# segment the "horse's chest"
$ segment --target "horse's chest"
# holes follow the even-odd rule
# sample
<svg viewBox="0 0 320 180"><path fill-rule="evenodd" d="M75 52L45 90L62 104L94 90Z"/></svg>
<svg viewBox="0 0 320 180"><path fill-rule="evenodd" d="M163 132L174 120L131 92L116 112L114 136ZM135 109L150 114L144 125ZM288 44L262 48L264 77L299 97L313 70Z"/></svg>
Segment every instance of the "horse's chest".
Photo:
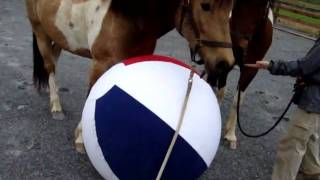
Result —
<svg viewBox="0 0 320 180"><path fill-rule="evenodd" d="M59 30L63 33L70 49L70 50L75 51L81 49L88 49L90 50L102 27L102 23L104 18L108 11L111 1L112 0L62 0L56 15L55 24Z"/></svg>

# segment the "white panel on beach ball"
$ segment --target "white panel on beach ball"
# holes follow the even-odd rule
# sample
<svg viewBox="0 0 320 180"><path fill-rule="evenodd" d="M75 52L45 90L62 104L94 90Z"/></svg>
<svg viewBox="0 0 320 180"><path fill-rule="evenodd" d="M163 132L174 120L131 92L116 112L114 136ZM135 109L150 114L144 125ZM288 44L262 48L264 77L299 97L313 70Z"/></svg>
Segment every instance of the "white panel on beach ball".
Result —
<svg viewBox="0 0 320 180"><path fill-rule="evenodd" d="M92 88L85 105L82 117L83 138L87 153L93 165L104 178L110 180L116 179L127 180L155 180L175 131L186 94L190 72L190 67L172 58L160 56L144 56L126 60L114 66L100 77L98 81ZM208 168L216 153L220 141L221 123L220 110L215 96L211 88L199 75L195 74L193 78L193 83L182 127L177 140L163 174L162 179L175 180L196 179Z"/></svg>

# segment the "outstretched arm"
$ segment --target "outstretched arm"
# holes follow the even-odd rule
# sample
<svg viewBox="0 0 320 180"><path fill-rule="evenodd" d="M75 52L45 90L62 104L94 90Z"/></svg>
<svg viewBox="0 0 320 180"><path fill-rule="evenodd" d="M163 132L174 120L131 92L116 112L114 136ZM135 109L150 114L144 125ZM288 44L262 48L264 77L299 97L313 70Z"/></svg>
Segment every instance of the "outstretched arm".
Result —
<svg viewBox="0 0 320 180"><path fill-rule="evenodd" d="M294 77L299 76L302 74L301 68L300 68L298 64L299 64L298 61L287 61L289 62L281 61L276 61L278 62L270 61L271 62L264 60L260 61L257 61L256 64L246 64L245 66L253 68L266 69L268 69L269 70L271 74L278 75L289 75Z"/></svg>
<svg viewBox="0 0 320 180"><path fill-rule="evenodd" d="M289 75L295 77L299 76L301 77L310 75L314 73L315 72L320 70L320 39L318 39L315 44L307 54L305 57L296 61L281 61L281 60L276 62L274 61L269 62L264 60L262 61L257 61L256 64L246 64L247 68L248 67L263 69L267 69L269 70L271 74L278 75Z"/></svg>

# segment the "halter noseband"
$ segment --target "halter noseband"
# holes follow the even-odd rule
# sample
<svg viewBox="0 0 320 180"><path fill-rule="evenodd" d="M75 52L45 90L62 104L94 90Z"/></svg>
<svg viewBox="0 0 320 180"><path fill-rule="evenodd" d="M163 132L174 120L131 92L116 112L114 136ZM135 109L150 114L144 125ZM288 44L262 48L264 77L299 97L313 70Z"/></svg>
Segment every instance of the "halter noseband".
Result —
<svg viewBox="0 0 320 180"><path fill-rule="evenodd" d="M190 48L191 58L191 60L195 63L200 65L204 64L204 61L202 60L197 60L195 59L196 55L201 47L207 46L208 47L230 48L232 48L232 43L219 41L209 40L205 40L201 39L199 30L196 25L193 14L192 13L192 6L190 2L190 0L184 0L183 8L182 9L181 14L180 25L179 30L181 34L182 28L186 13L189 13L190 18L191 22L190 21L192 29L196 37L196 44L194 49Z"/></svg>

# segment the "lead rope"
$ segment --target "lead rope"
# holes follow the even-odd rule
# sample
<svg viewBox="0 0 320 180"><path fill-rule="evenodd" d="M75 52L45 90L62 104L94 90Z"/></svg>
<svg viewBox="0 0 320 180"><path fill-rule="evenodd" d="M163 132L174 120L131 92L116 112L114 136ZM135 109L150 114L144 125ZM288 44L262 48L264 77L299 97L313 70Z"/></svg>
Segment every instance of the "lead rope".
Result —
<svg viewBox="0 0 320 180"><path fill-rule="evenodd" d="M280 123L287 112L291 106L293 102L294 98L295 97L292 97L284 111L278 119L274 124L272 127L271 127L266 131L262 133L258 134L249 134L243 130L241 125L240 122L240 110L241 92L239 85L238 87L238 91L237 108L237 119L238 127L241 133L245 136L251 138L258 138L264 136L268 134Z"/></svg>
<svg viewBox="0 0 320 180"><path fill-rule="evenodd" d="M262 133L258 134L250 134L244 131L241 125L240 120L240 110L241 94L240 83L240 79L238 82L238 92L236 113L237 115L237 121L238 127L241 133L245 136L251 138L258 138L266 135L270 133L282 120L285 115L288 111L292 104L294 99L294 97L293 95L289 102L284 111L275 123L269 129ZM242 72L242 68L244 67L244 63L247 56L248 49L246 48L244 51L243 57L243 61L239 63L240 69L240 75ZM270 5L270 1L268 1L269 5L268 3L267 11L265 12L268 12ZM240 76L241 78L241 75Z"/></svg>
<svg viewBox="0 0 320 180"><path fill-rule="evenodd" d="M177 139L182 126L186 110L192 87L193 83L194 71L192 68L191 70L188 81L188 85L182 108L181 111L180 116L176 130L174 135L172 139L168 149L165 157L163 161L160 169L157 176L156 180L160 180L162 176L165 169L167 163L169 159Z"/></svg>

